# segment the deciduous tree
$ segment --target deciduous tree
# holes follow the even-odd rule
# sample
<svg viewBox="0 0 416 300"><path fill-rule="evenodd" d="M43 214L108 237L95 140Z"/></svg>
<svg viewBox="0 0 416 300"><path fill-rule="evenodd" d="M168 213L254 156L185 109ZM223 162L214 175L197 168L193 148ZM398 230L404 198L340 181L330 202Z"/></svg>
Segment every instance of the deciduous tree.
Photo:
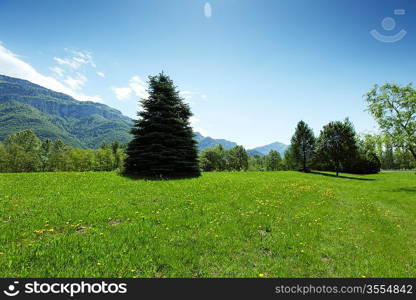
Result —
<svg viewBox="0 0 416 300"><path fill-rule="evenodd" d="M353 158L357 157L357 152L358 148L356 142L355 131L351 122L347 119L343 122L339 121L331 122L323 127L317 142L317 151L320 159L331 163L335 171L337 176L347 162Z"/></svg>
<svg viewBox="0 0 416 300"><path fill-rule="evenodd" d="M368 110L376 120L383 132L389 136L396 147L400 147L408 151L412 154L414 160L416 161L416 91L411 84L404 86L389 83L381 86L376 85L366 96L366 100L368 104Z"/></svg>

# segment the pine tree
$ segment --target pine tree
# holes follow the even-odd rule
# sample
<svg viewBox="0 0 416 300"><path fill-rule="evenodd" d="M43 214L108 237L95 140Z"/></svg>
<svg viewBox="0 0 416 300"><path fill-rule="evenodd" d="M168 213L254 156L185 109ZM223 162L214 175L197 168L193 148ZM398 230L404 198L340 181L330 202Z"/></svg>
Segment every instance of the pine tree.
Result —
<svg viewBox="0 0 416 300"><path fill-rule="evenodd" d="M313 157L314 153L315 142L315 138L312 130L304 121L300 121L297 125L295 133L291 140L291 145L294 157L297 163L300 165L303 172L307 172L310 168L309 163Z"/></svg>
<svg viewBox="0 0 416 300"><path fill-rule="evenodd" d="M138 113L139 119L135 121L135 125L131 131L133 138L127 147L124 174L142 177L159 178L190 177L195 177L200 176L200 172L198 162L197 143L193 137L193 132L188 119L192 116L192 114L189 107L179 95L179 93L170 78L162 72L156 76L149 76L149 98L141 100L142 110Z"/></svg>

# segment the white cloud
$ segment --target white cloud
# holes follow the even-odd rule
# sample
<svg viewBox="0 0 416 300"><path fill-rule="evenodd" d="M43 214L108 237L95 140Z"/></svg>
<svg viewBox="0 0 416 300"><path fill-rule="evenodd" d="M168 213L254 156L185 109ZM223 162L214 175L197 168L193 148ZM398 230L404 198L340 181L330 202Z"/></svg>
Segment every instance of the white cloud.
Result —
<svg viewBox="0 0 416 300"><path fill-rule="evenodd" d="M129 84L130 87L138 97L143 98L148 98L149 95L146 90L146 84L140 77L136 75L131 78Z"/></svg>
<svg viewBox="0 0 416 300"><path fill-rule="evenodd" d="M180 91L180 96L187 102L191 104L192 104L192 101L190 100L194 100L195 97L198 97L204 100L208 99L207 98L207 95L202 93L190 91L184 90L186 91Z"/></svg>
<svg viewBox="0 0 416 300"><path fill-rule="evenodd" d="M69 93L70 89L52 77L45 76L39 73L30 65L22 60L15 54L10 51L0 44L0 73L9 76L21 78L54 90L65 93Z"/></svg>
<svg viewBox="0 0 416 300"><path fill-rule="evenodd" d="M62 58L58 57L54 57L54 60L60 65L69 67L73 69L78 69L83 65L88 65L94 68L96 67L95 63L93 61L91 53L86 51L75 51L67 49L64 49L69 53L70 53L72 57Z"/></svg>
<svg viewBox="0 0 416 300"><path fill-rule="evenodd" d="M68 66L72 68L76 69L80 67L80 64L77 62L70 59L65 59L57 57L54 57L54 60L60 65L64 66Z"/></svg>
<svg viewBox="0 0 416 300"><path fill-rule="evenodd" d="M124 100L131 99L131 97L134 93L137 97L146 99L149 95L146 90L146 84L139 76L135 75L129 81L129 82L128 86L124 87L115 87L113 86L109 88L115 93L116 98L120 100Z"/></svg>
<svg viewBox="0 0 416 300"><path fill-rule="evenodd" d="M52 77L43 75L37 71L29 64L24 61L17 55L12 52L0 44L0 74L5 74L3 75L24 79L47 88L55 91L67 94L73 97L78 100L83 101L89 101L102 102L102 98L97 95L93 96L89 96L82 94L77 93L75 90L56 79Z"/></svg>
<svg viewBox="0 0 416 300"><path fill-rule="evenodd" d="M76 77L73 77L67 76L65 80L64 81L71 89L77 91L77 90L81 90L87 81L87 79L84 75L80 73L76 73Z"/></svg>
<svg viewBox="0 0 416 300"><path fill-rule="evenodd" d="M130 98L132 91L129 87L110 87L110 88L115 94L117 99L120 100L125 100Z"/></svg>
<svg viewBox="0 0 416 300"><path fill-rule="evenodd" d="M58 76L62 77L65 72L65 70L59 67L54 67L49 69L58 75Z"/></svg>
<svg viewBox="0 0 416 300"><path fill-rule="evenodd" d="M103 78L105 78L105 73L101 72L96 72L97 75Z"/></svg>

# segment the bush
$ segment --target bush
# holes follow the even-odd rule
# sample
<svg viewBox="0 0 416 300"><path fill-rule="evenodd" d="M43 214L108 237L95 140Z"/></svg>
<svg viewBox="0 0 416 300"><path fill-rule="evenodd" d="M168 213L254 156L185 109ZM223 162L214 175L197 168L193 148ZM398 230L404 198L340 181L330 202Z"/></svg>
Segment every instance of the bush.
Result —
<svg viewBox="0 0 416 300"><path fill-rule="evenodd" d="M359 154L359 156L353 160L345 167L343 171L348 173L359 174L376 174L380 172L381 167L381 163L379 159L376 154L372 153L368 153L366 154Z"/></svg>

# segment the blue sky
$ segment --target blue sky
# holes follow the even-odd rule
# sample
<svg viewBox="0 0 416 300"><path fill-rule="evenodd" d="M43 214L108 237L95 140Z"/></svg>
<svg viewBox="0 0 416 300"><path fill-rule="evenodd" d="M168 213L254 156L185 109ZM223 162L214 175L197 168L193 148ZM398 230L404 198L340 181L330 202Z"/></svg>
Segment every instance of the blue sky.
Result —
<svg viewBox="0 0 416 300"><path fill-rule="evenodd" d="M27 79L56 90L68 93L80 100L99 101L116 108L132 118L136 114L138 97L146 97L145 84L147 76L163 71L170 75L191 105L195 116L192 120L194 128L205 135L232 140L249 148L277 141L288 143L298 121L303 119L314 129L316 136L325 123L350 117L359 132L376 132L375 123L365 110L363 96L375 83L395 82L403 84L414 81L416 66L416 1L386 0L335 0L214 0L210 1L190 0L102 0L98 1L64 0L0 0L0 73ZM399 41L387 43L374 38L369 32L374 29L386 36L394 36L404 29L406 34Z"/></svg>

